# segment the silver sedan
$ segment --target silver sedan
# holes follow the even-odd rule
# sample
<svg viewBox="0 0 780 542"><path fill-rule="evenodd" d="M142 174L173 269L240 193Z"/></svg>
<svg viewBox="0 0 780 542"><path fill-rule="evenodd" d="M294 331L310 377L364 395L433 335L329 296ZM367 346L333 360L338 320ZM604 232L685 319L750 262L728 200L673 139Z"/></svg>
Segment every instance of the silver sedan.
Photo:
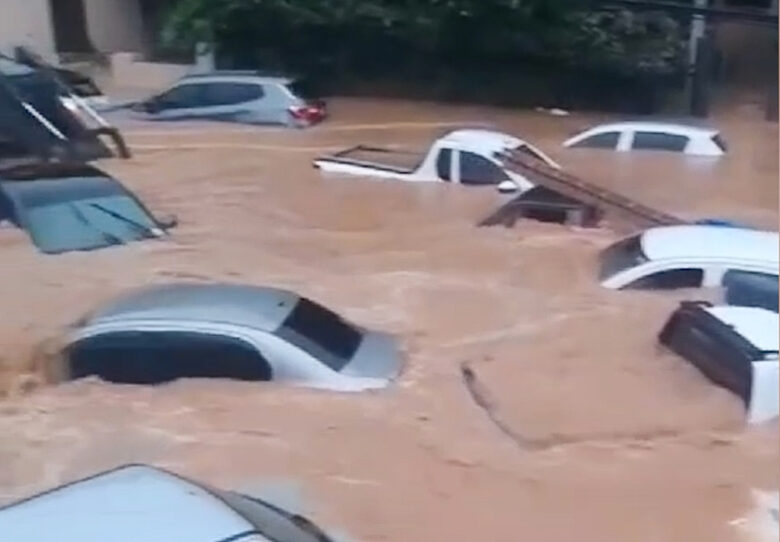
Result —
<svg viewBox="0 0 780 542"><path fill-rule="evenodd" d="M114 300L83 318L68 337L62 354L67 379L91 376L118 383L155 384L182 378L227 378L258 381L282 381L305 386L343 391L357 391L384 387L399 374L402 363L394 337L353 325L319 304L288 291L270 288L228 284L169 284L144 288Z"/></svg>

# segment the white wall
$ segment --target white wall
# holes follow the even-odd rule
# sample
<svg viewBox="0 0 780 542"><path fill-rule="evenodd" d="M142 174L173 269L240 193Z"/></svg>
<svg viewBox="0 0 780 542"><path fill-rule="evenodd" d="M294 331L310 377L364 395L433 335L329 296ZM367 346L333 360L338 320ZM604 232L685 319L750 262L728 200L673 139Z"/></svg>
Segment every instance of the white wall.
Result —
<svg viewBox="0 0 780 542"><path fill-rule="evenodd" d="M29 47L46 58L53 59L55 55L55 45L48 0L0 0L0 50L7 54L12 53L13 46L24 45Z"/></svg>
<svg viewBox="0 0 780 542"><path fill-rule="evenodd" d="M124 52L137 52L143 50L143 21L138 0L83 0L87 22L88 32L93 45L97 51L105 53ZM9 0L0 0L1 3Z"/></svg>

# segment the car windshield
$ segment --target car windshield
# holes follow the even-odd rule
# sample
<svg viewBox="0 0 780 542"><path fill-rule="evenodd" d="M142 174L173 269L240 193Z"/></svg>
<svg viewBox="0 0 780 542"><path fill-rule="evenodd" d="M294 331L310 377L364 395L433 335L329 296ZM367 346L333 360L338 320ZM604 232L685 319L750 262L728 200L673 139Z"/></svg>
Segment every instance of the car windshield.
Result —
<svg viewBox="0 0 780 542"><path fill-rule="evenodd" d="M47 253L56 253L77 250L90 250L117 244L121 244L155 236L158 230L153 220L147 213L132 197L122 194L117 194L85 199L51 202L26 208L26 226L33 241L40 250Z"/></svg>
<svg viewBox="0 0 780 542"><path fill-rule="evenodd" d="M362 340L362 332L343 320L340 316L317 304L305 298L300 298L296 305L275 333L310 354L335 371L341 370L350 360L358 348Z"/></svg>
<svg viewBox="0 0 780 542"><path fill-rule="evenodd" d="M600 279L605 280L626 269L642 264L648 260L641 248L641 235L636 235L617 242L603 250L600 255Z"/></svg>

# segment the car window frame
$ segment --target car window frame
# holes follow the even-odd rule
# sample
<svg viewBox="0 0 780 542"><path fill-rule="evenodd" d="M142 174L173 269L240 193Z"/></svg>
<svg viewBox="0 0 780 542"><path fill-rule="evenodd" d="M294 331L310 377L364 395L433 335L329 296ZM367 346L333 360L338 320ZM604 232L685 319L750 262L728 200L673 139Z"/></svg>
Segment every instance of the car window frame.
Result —
<svg viewBox="0 0 780 542"><path fill-rule="evenodd" d="M187 109L192 109L204 107L203 104L190 105L175 107L160 107L161 101L165 96L177 90L187 87L191 87L195 88L204 86L204 82L184 82L173 86L164 92L154 97L152 103L156 109L155 113L162 113L168 111L175 111Z"/></svg>
<svg viewBox="0 0 780 542"><path fill-rule="evenodd" d="M670 266L656 267L654 266L644 273L637 274L623 284L620 288L622 290L669 291L692 288L701 288L707 286L707 279L708 273L706 267L702 266L688 265L683 266ZM688 271L694 271L700 273L699 284L694 286L675 286L671 288L648 287L644 286L640 287L634 285L640 281L645 281L656 275L673 273L678 272L685 272Z"/></svg>
<svg viewBox="0 0 780 542"><path fill-rule="evenodd" d="M621 149L621 142L623 142L625 138L625 131L617 130L606 130L593 133L589 135L585 135L573 143L572 143L571 148L593 149L598 150L609 150L616 151ZM594 138L614 135L616 136L615 141L613 146L594 146L585 143Z"/></svg>
<svg viewBox="0 0 780 542"><path fill-rule="evenodd" d="M174 323L155 322L151 323L140 322L130 327L125 323L115 324L111 323L88 326L71 336L67 344L62 348L61 353L62 357L67 357L67 351L78 343L110 334L121 333L171 333L194 334L217 337L241 342L253 349L258 357L264 361L270 373L270 381L276 380L279 372L274 361L274 357L260 344L252 336L226 328L220 329L214 326L206 326L196 323L185 325L178 325ZM185 376L177 378L189 378Z"/></svg>
<svg viewBox="0 0 780 542"><path fill-rule="evenodd" d="M209 81L201 83L205 89L202 90L203 96L203 107L215 107L213 108L230 107L245 104L264 99L268 96L267 90L264 85L255 82L228 80L220 81ZM239 101L223 102L210 101L208 94L209 92L209 87L218 88L221 86L225 87L230 86L251 87L259 91L260 94L250 99L243 99Z"/></svg>
<svg viewBox="0 0 780 542"><path fill-rule="evenodd" d="M631 132L630 142L629 142L628 148L633 151L654 151L671 152L684 154L687 148L691 145L692 139L690 136L672 133L667 131L657 130L646 130L636 129ZM655 146L651 147L644 147L640 148L636 147L637 138L640 134L658 136L663 136L671 138L680 139L684 140L684 145L680 148L671 148Z"/></svg>

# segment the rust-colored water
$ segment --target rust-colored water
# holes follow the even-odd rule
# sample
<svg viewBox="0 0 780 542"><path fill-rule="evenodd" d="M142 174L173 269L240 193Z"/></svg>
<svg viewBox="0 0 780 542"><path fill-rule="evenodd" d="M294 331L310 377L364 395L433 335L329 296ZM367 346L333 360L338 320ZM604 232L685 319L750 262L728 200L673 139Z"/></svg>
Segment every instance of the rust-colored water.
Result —
<svg viewBox="0 0 780 542"><path fill-rule="evenodd" d="M0 323L0 379L10 395L0 405L0 496L4 501L126 461L151 462L226 487L240 487L262 478L298 479L317 504L316 517L367 541L418 542L474 540L617 541L722 541L738 539L729 523L749 504L748 487L778 487L778 450L775 426L743 431L739 401L704 380L693 368L656 347L656 332L682 295L607 292L595 285L595 253L614 238L609 231L576 231L528 222L513 229L476 229L473 224L501 201L492 189L321 178L309 161L316 154L361 142L417 147L451 127L426 123L486 123L536 143L573 171L683 217L723 216L774 229L778 219L778 132L750 109L716 119L731 145L731 154L718 162L660 154L618 156L605 152L563 151L559 144L570 132L595 121L581 116L557 118L538 113L444 105L335 100L332 121L310 131L187 125L133 124L125 134L138 151L134 160L104 164L158 212L176 213L181 221L172 241L143 243L96 252L48 257L37 253L19 231L0 231L2 319ZM358 396L227 382L183 382L147 389L84 382L21 392L37 384L32 362L37 347L97 303L129 287L177 279L238 281L291 288L322 302L363 324L392 331L402 338L408 363L400 383L386 391ZM466 366L496 419L474 402L463 379Z"/></svg>

